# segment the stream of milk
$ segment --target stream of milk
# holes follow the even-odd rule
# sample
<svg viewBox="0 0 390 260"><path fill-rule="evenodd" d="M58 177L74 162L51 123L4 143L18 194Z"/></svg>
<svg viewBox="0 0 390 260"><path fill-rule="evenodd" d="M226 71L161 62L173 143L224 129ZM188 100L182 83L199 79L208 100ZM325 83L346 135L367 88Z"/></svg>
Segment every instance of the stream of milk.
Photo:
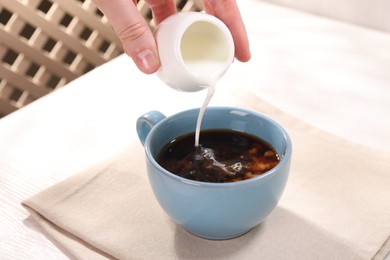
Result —
<svg viewBox="0 0 390 260"><path fill-rule="evenodd" d="M204 88L207 88L207 95L200 109L197 120L195 135L195 147L199 146L200 133L201 125L203 118L205 112L214 94L215 90L216 83L221 75L221 69L225 63L219 61L205 60L201 61L193 62L189 62L186 64L190 71L198 78L199 82L204 82Z"/></svg>
<svg viewBox="0 0 390 260"><path fill-rule="evenodd" d="M207 95L200 109L197 120L195 135L195 146L197 147L199 146L200 132L202 120L207 107L210 101L214 94L215 90L215 81L207 86L208 90L207 91Z"/></svg>

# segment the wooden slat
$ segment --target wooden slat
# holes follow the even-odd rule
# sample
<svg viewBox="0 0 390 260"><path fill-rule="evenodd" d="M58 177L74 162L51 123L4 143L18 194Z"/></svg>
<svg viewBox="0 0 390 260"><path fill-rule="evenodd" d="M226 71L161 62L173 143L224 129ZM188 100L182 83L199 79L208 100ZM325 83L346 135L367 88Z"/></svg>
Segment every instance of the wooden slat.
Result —
<svg viewBox="0 0 390 260"><path fill-rule="evenodd" d="M0 114L5 115L6 115L15 111L18 109L17 107L11 104L6 100L5 100L0 97Z"/></svg>
<svg viewBox="0 0 390 260"><path fill-rule="evenodd" d="M108 25L101 22L101 20L97 19L97 15L87 12L79 3L75 1L65 0L55 0L63 9L76 16L84 23L90 27L95 29L95 30L99 31L99 34L106 38L110 41L115 42L116 45L120 46L122 45L119 39L112 28Z"/></svg>
<svg viewBox="0 0 390 260"><path fill-rule="evenodd" d="M67 68L55 61L46 56L43 52L40 52L33 48L25 42L22 41L14 35L7 32L0 26L0 37L4 45L20 53L23 53L28 59L37 62L35 63L43 64L53 72L61 76L68 78L70 80L77 78L79 75L72 72Z"/></svg>
<svg viewBox="0 0 390 260"><path fill-rule="evenodd" d="M191 1L187 1L187 2L182 9L182 11L186 11L199 10L203 10L203 6L200 0L195 0Z"/></svg>
<svg viewBox="0 0 390 260"><path fill-rule="evenodd" d="M17 86L22 90L24 90L28 91L31 96L35 98L38 98L49 93L50 91L49 89L41 87L37 87L35 84L28 80L24 77L22 77L4 66L0 66L0 72L1 78L6 80Z"/></svg>
<svg viewBox="0 0 390 260"><path fill-rule="evenodd" d="M46 32L51 32L47 34L59 40L64 42L68 47L74 51L82 54L88 60L92 63L96 65L100 65L106 62L104 59L88 48L81 43L79 39L77 39L66 33L62 30L55 24L50 23L46 20L40 15L35 12L32 8L28 8L16 0L10 1L8 0L1 3L8 9L16 13L30 23Z"/></svg>

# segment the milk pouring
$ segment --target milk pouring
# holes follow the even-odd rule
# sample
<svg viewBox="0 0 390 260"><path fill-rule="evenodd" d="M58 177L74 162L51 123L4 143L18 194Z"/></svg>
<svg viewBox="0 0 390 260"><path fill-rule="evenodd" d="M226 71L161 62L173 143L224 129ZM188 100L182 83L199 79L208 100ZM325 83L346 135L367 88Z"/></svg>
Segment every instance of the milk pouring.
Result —
<svg viewBox="0 0 390 260"><path fill-rule="evenodd" d="M179 91L192 92L207 89L207 95L199 113L196 129L195 145L199 146L199 135L201 123L204 113L214 93L216 83L221 76L225 73L233 61L234 57L234 44L230 32L224 23L215 17L204 13L196 12L180 12L168 18L161 23L156 30L155 35L160 56L161 66L157 73L161 80L171 87Z"/></svg>

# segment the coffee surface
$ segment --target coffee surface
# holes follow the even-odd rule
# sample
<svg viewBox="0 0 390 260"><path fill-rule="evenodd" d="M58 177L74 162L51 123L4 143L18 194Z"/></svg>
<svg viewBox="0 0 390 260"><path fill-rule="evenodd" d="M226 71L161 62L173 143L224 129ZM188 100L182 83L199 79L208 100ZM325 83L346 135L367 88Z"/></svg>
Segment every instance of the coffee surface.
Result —
<svg viewBox="0 0 390 260"><path fill-rule="evenodd" d="M241 132L230 130L205 130L200 133L200 146L194 146L195 132L185 135L173 140L163 147L157 156L156 161L164 168L172 173L185 178L198 181L215 183L232 182L248 179L262 174L276 166L279 162L279 157L274 148L260 138Z"/></svg>

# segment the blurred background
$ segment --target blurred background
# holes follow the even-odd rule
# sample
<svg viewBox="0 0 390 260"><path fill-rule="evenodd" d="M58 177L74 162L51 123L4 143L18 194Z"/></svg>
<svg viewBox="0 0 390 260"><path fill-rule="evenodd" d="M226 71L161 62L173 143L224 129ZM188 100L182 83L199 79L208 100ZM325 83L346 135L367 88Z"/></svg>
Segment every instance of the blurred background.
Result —
<svg viewBox="0 0 390 260"><path fill-rule="evenodd" d="M104 16L94 5L90 0L0 0L0 118L24 106L58 88L104 63L123 53L122 45ZM202 6L200 0L177 0L177 9L185 11L194 10L201 10ZM154 27L151 11L144 1L140 0L137 4L139 10L149 23L150 27Z"/></svg>
<svg viewBox="0 0 390 260"><path fill-rule="evenodd" d="M91 0L0 0L0 118L65 85L65 84L123 53L121 44L104 15L92 4ZM262 0L268 2L335 19L385 32L390 32L390 0ZM177 10L202 10L201 0L177 0ZM151 12L146 3L142 0L136 5L152 27L154 26Z"/></svg>
<svg viewBox="0 0 390 260"><path fill-rule="evenodd" d="M339 20L379 30L390 32L390 1L386 0L262 0L265 2L275 3L290 7L331 18L339 19Z"/></svg>

